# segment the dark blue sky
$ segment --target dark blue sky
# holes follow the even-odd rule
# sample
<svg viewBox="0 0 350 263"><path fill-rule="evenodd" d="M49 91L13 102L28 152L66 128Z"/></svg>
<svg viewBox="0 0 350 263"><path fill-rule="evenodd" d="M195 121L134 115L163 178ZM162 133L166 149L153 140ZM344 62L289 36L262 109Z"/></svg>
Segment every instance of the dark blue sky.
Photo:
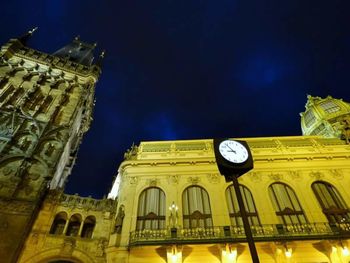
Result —
<svg viewBox="0 0 350 263"><path fill-rule="evenodd" d="M50 0L24 1L13 0L2 2L0 40L1 44L35 26L40 27L28 44L33 48L50 53L67 44L78 34L86 42L98 42L98 48L107 50L101 78L97 85L96 94L97 101L91 130L86 134L80 149L77 162L67 186L67 192L100 197L107 193L125 152L134 141L137 145L141 140L163 140L223 137L242 137L300 135L299 112L303 111L307 94L324 97L328 95L350 101L349 83L350 55L350 28L349 1L329 0L308 1L288 0L203 0L169 1L119 0L94 1L84 0Z"/></svg>

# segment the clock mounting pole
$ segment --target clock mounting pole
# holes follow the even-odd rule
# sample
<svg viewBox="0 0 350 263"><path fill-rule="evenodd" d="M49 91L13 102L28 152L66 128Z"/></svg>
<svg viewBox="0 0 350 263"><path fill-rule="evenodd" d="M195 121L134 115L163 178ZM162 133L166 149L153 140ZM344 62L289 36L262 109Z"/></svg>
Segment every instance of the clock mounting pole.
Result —
<svg viewBox="0 0 350 263"><path fill-rule="evenodd" d="M259 263L259 259L254 241L249 223L246 211L241 193L239 186L238 180L238 176L236 175L226 176L225 174L225 178L230 178L232 181L235 191L239 207L239 210L242 218L244 229L248 244L251 256L253 263Z"/></svg>

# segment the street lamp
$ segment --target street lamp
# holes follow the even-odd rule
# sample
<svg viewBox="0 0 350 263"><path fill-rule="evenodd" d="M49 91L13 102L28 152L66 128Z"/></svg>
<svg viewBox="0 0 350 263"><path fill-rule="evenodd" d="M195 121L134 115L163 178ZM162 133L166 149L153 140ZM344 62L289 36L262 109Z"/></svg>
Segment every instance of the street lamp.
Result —
<svg viewBox="0 0 350 263"><path fill-rule="evenodd" d="M170 214L170 222L171 238L177 238L177 231L178 213L178 206L174 203L176 202L171 202L173 203L169 206Z"/></svg>
<svg viewBox="0 0 350 263"><path fill-rule="evenodd" d="M175 203L174 200L170 206L169 205L170 215L170 219L171 227L174 228L177 226L178 214L178 207Z"/></svg>

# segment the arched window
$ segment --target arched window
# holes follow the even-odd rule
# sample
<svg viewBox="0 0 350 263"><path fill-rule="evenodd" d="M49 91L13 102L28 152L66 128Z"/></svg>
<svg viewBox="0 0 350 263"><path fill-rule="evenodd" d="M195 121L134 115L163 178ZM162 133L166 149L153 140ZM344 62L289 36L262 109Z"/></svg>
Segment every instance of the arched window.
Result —
<svg viewBox="0 0 350 263"><path fill-rule="evenodd" d="M238 203L235 191L233 185L230 185L226 190L226 199L228 207L231 223L232 226L243 226L243 223ZM245 208L248 218L250 225L260 225L260 222L256 208L253 197L251 193L248 188L242 185L239 185L242 196Z"/></svg>
<svg viewBox="0 0 350 263"><path fill-rule="evenodd" d="M307 220L304 214L303 210L297 197L292 188L285 184L281 183L273 183L269 188L269 194L277 215L283 224L300 224L307 223Z"/></svg>
<svg viewBox="0 0 350 263"><path fill-rule="evenodd" d="M78 235L81 223L81 216L77 214L74 215L70 217L72 218L70 218L66 233L67 236L76 236Z"/></svg>
<svg viewBox="0 0 350 263"><path fill-rule="evenodd" d="M312 188L316 197L322 208L323 213L325 214L327 218L330 223L336 223L349 222L350 216L350 211L343 199L335 187L326 182L318 181L312 184Z"/></svg>
<svg viewBox="0 0 350 263"><path fill-rule="evenodd" d="M65 212L61 212L56 215L51 227L50 232L50 234L53 234L58 235L63 234L64 228L66 224L67 219L67 215Z"/></svg>
<svg viewBox="0 0 350 263"><path fill-rule="evenodd" d="M88 216L84 221L83 227L82 230L81 237L86 238L91 238L93 233L94 228L96 223L96 220L94 216Z"/></svg>
<svg viewBox="0 0 350 263"><path fill-rule="evenodd" d="M183 220L184 228L208 227L213 227L209 196L205 189L201 187L197 186L191 186L184 190L182 197L183 207Z"/></svg>
<svg viewBox="0 0 350 263"><path fill-rule="evenodd" d="M165 196L164 192L160 189L155 187L150 188L146 189L140 194L139 198L138 209L138 213L136 227L137 230L148 229L165 229L165 210L166 212Z"/></svg>

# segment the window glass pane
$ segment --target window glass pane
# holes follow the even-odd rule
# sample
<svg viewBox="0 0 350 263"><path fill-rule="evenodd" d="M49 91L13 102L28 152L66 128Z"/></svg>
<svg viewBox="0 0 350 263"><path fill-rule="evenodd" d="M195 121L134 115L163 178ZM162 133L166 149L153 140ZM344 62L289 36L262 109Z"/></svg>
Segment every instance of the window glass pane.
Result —
<svg viewBox="0 0 350 263"><path fill-rule="evenodd" d="M298 201L296 196L293 190L289 188L287 188L288 195L291 201L291 205L290 207L297 211L301 211L301 208Z"/></svg>
<svg viewBox="0 0 350 263"><path fill-rule="evenodd" d="M269 194L277 215L282 223L287 224L298 224L308 222L305 216L299 201L294 191L287 185L280 183L273 183L269 188Z"/></svg>
<svg viewBox="0 0 350 263"><path fill-rule="evenodd" d="M349 209L347 207L343 199L335 187L330 184L326 182L315 182L312 186L313 191L329 222L337 222L339 223L348 222L350 217Z"/></svg>
<svg viewBox="0 0 350 263"><path fill-rule="evenodd" d="M304 119L306 127L310 127L315 121L316 120L315 116L311 110L310 110L306 112L305 111Z"/></svg>
<svg viewBox="0 0 350 263"><path fill-rule="evenodd" d="M327 100L329 101L325 101L319 104L324 110L324 111L328 113L332 113L336 112L340 110L340 107L331 100Z"/></svg>
<svg viewBox="0 0 350 263"><path fill-rule="evenodd" d="M145 190L140 194L138 206L138 214L137 221L136 225L137 229L162 229L165 225L165 213L166 209L165 204L165 194L161 189L154 187Z"/></svg>
<svg viewBox="0 0 350 263"><path fill-rule="evenodd" d="M207 192L203 188L196 186L192 186L184 190L183 195L183 207L184 227L188 227L192 228L199 227L205 227L212 226L211 210L210 205L209 196Z"/></svg>
<svg viewBox="0 0 350 263"><path fill-rule="evenodd" d="M231 224L233 225L237 225L242 226L243 224L242 223L240 211L237 199L233 185L230 185L226 190L226 200L231 219ZM240 189L242 196L244 204L250 224L260 225L259 219L255 206L254 200L252 195L248 188L242 185L240 185ZM257 219L253 219L253 218L253 217Z"/></svg>

